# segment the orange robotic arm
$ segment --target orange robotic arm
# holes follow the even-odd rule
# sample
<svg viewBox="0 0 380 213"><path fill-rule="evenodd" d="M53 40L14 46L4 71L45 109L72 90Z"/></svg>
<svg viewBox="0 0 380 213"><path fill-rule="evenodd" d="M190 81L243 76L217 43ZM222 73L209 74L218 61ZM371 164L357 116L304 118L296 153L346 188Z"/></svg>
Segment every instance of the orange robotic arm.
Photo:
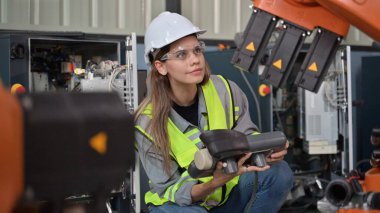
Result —
<svg viewBox="0 0 380 213"><path fill-rule="evenodd" d="M264 0L257 0L253 2L257 5L257 8L259 8L293 23L311 30L318 26L336 33L343 36L347 35L347 24L351 24L364 32L374 39L380 42L380 26L379 19L380 1L374 0L284 0L280 1Z"/></svg>
<svg viewBox="0 0 380 213"><path fill-rule="evenodd" d="M314 0L254 0L255 7L274 15L279 18L304 28L312 32L316 27L320 27L326 29L335 33L341 36L345 36L347 34L349 25L347 21L341 17L331 12L326 8L325 8ZM337 3L339 1L333 0Z"/></svg>
<svg viewBox="0 0 380 213"><path fill-rule="evenodd" d="M380 15L379 13L380 9L380 1L376 0L339 0L341 1L335 0L316 0L319 4L333 13L342 18L346 20L351 24L364 32L374 39L380 42L380 25L379 21Z"/></svg>
<svg viewBox="0 0 380 213"><path fill-rule="evenodd" d="M279 17L311 30L318 26L329 30L343 36L347 35L347 23L351 24L364 32L374 39L380 42L380 26L379 19L380 1L374 0L254 0L256 7L266 11Z"/></svg>
<svg viewBox="0 0 380 213"><path fill-rule="evenodd" d="M311 91L317 92L321 84L333 58L341 42L342 38L346 36L351 23L364 31L374 38L380 41L380 24L376 23L377 19L374 17L380 8L380 1L370 0L255 0L254 3L253 13L245 30L243 36L243 41L238 47L231 62L237 67L243 70L254 72L264 56L267 52L267 47L271 36L274 31L278 31L279 35L273 47L272 48L263 73L260 78L276 87L283 87L286 83L292 71L293 66L304 43L305 37L311 34L311 31L317 29L315 36L309 48L302 65L296 76L294 83L299 86ZM281 24L278 28L277 20L282 20Z"/></svg>

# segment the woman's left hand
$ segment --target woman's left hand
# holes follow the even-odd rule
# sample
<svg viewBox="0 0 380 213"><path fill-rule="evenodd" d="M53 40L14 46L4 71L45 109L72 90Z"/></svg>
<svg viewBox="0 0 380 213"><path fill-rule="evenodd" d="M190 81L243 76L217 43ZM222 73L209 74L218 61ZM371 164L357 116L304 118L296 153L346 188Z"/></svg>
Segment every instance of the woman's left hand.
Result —
<svg viewBox="0 0 380 213"><path fill-rule="evenodd" d="M267 163L274 163L278 161L283 160L285 155L287 154L287 149L289 146L289 142L287 141L284 149L278 152L275 152L269 155L266 159Z"/></svg>

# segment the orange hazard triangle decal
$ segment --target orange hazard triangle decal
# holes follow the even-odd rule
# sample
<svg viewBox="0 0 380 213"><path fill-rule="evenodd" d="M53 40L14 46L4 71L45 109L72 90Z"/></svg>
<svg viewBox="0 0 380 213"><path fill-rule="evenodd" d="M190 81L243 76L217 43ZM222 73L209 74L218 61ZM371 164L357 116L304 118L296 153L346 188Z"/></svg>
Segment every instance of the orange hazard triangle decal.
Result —
<svg viewBox="0 0 380 213"><path fill-rule="evenodd" d="M98 152L100 154L105 154L107 150L107 142L108 138L106 133L104 132L99 132L99 133L90 138L90 139L89 143L91 148Z"/></svg>
<svg viewBox="0 0 380 213"><path fill-rule="evenodd" d="M319 71L318 70L317 66L315 62L313 62L309 67L308 69L311 71L315 72Z"/></svg>
<svg viewBox="0 0 380 213"><path fill-rule="evenodd" d="M273 63L273 66L280 70L282 69L282 59L280 59L276 61Z"/></svg>
<svg viewBox="0 0 380 213"><path fill-rule="evenodd" d="M246 49L253 52L254 50L255 52L255 47L253 42L250 42L246 47Z"/></svg>

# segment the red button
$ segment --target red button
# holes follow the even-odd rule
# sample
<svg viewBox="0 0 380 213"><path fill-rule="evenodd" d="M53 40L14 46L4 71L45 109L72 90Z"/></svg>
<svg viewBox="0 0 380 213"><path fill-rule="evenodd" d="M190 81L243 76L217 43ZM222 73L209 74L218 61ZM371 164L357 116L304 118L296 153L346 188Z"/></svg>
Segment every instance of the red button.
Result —
<svg viewBox="0 0 380 213"><path fill-rule="evenodd" d="M26 90L24 86L18 83L14 84L13 84L11 88L11 94L21 94L26 92Z"/></svg>
<svg viewBox="0 0 380 213"><path fill-rule="evenodd" d="M259 94L263 97L264 97L270 93L270 88L269 86L265 84L261 84L259 87Z"/></svg>

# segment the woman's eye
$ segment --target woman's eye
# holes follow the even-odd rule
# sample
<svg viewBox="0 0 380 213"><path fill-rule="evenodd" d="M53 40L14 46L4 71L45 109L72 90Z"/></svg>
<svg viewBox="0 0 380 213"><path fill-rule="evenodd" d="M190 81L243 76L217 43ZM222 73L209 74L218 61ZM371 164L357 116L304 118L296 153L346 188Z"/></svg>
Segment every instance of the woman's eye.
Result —
<svg viewBox="0 0 380 213"><path fill-rule="evenodd" d="M199 46L198 46L194 48L194 53L198 55L199 53L200 55L203 51L203 48Z"/></svg>
<svg viewBox="0 0 380 213"><path fill-rule="evenodd" d="M182 59L186 58L186 51L184 50L182 51L175 52L177 53L175 55L177 59Z"/></svg>

